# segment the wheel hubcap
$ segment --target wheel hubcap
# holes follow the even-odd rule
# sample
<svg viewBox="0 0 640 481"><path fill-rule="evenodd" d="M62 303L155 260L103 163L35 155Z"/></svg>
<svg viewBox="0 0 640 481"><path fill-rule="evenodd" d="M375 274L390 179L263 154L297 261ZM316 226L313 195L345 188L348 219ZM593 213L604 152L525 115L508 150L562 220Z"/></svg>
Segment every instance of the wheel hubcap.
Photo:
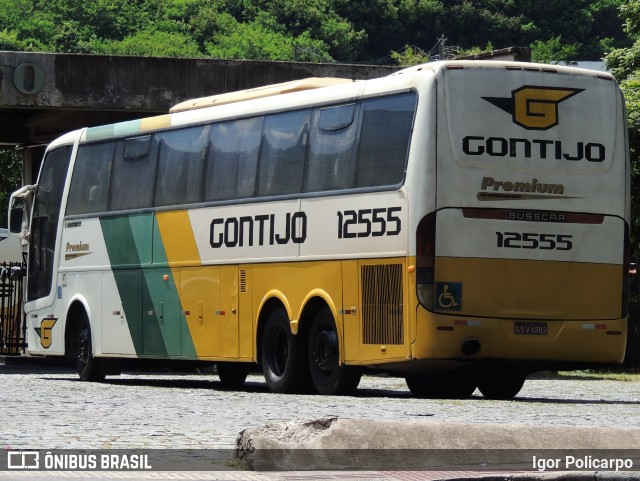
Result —
<svg viewBox="0 0 640 481"><path fill-rule="evenodd" d="M316 365L323 371L332 371L337 364L337 334L333 331L321 331L317 336L315 342L315 347L314 352Z"/></svg>
<svg viewBox="0 0 640 481"><path fill-rule="evenodd" d="M278 376L282 376L286 369L287 360L289 356L289 352L287 340L286 336L284 331L279 331L275 337L275 347L271 361L273 372Z"/></svg>
<svg viewBox="0 0 640 481"><path fill-rule="evenodd" d="M81 363L86 364L88 359L88 338L86 330L83 329L80 333L79 338L78 359Z"/></svg>

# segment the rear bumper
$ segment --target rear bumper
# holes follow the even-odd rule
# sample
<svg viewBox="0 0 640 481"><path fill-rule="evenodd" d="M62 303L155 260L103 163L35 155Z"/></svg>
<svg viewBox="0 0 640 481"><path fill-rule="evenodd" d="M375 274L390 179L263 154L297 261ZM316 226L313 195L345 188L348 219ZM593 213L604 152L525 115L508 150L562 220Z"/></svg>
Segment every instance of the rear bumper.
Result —
<svg viewBox="0 0 640 481"><path fill-rule="evenodd" d="M412 346L411 355L413 359L436 359L458 361L507 360L546 363L564 363L589 366L619 363L624 360L628 325L627 318L611 320L560 320L546 321L527 320L527 322L538 322L546 324L547 334L516 334L515 324L517 320L507 319L473 318L465 316L434 314L418 306L416 320L416 340ZM477 352L469 353L470 340L477 349L470 349Z"/></svg>

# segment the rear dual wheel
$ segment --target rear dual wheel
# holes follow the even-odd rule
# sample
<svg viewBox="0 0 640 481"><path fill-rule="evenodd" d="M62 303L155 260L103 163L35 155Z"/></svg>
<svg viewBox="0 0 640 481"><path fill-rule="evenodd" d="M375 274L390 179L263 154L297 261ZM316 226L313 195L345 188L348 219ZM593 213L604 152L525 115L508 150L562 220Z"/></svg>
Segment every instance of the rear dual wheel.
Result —
<svg viewBox="0 0 640 481"><path fill-rule="evenodd" d="M309 335L308 355L310 372L314 386L320 394L350 394L356 390L361 378L362 372L358 366L348 366L339 362L339 344L338 335L333 316L329 308L323 307L316 315L313 321Z"/></svg>
<svg viewBox="0 0 640 481"><path fill-rule="evenodd" d="M405 379L411 393L415 396L420 398L441 399L465 399L470 397L476 389L476 384L473 377L469 372L449 372L433 374L413 374L407 375Z"/></svg>
<svg viewBox="0 0 640 481"><path fill-rule="evenodd" d="M361 370L354 366L340 365L338 334L332 314L328 307L321 308L311 322L311 326L307 336L301 332L294 336L291 331L287 314L283 308L274 309L267 319L263 335L261 358L264 376L268 387L273 392L284 393L316 391L322 394L344 394L354 392L361 378Z"/></svg>
<svg viewBox="0 0 640 481"><path fill-rule="evenodd" d="M479 377L478 382L478 388L485 398L495 400L511 400L517 395L523 386L526 379L526 374L516 370L500 369L502 370L483 371Z"/></svg>
<svg viewBox="0 0 640 481"><path fill-rule="evenodd" d="M275 308L267 318L262 340L261 358L265 380L268 387L274 393L292 393L304 391L305 381L308 377L308 365L304 353L304 349L300 338L292 334L287 313L283 308Z"/></svg>

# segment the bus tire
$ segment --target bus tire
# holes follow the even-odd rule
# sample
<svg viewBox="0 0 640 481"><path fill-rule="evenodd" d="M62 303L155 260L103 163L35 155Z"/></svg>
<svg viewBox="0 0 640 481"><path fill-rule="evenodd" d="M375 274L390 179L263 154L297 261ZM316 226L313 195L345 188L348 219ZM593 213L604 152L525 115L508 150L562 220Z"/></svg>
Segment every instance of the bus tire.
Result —
<svg viewBox="0 0 640 481"><path fill-rule="evenodd" d="M310 375L316 390L321 394L350 394L356 390L361 378L362 371L359 366L340 365L339 358L339 342L335 322L331 311L326 306L319 310L313 320L309 333L309 345L308 350Z"/></svg>
<svg viewBox="0 0 640 481"><path fill-rule="evenodd" d="M526 379L526 374L517 371L507 370L496 370L483 372L478 380L478 388L485 398L495 400L511 400L519 393Z"/></svg>
<svg viewBox="0 0 640 481"><path fill-rule="evenodd" d="M466 373L448 372L435 374L410 374L405 377L405 380L409 389L414 396L419 398L442 399L465 399L471 397L476 388L476 384L472 376Z"/></svg>
<svg viewBox="0 0 640 481"><path fill-rule="evenodd" d="M308 371L305 353L298 336L294 336L291 330L288 316L284 308L279 307L273 310L267 318L262 339L261 359L265 381L271 391L277 393L293 393L302 391L304 377Z"/></svg>
<svg viewBox="0 0 640 481"><path fill-rule="evenodd" d="M228 388L237 388L243 385L249 372L250 363L238 362L220 362L216 364L218 376L223 387Z"/></svg>
<svg viewBox="0 0 640 481"><path fill-rule="evenodd" d="M92 337L90 324L86 312L82 311L80 320L77 340L78 344L77 357L76 364L79 377L82 381L89 382L99 382L104 380L105 374L101 361L93 356L92 349Z"/></svg>

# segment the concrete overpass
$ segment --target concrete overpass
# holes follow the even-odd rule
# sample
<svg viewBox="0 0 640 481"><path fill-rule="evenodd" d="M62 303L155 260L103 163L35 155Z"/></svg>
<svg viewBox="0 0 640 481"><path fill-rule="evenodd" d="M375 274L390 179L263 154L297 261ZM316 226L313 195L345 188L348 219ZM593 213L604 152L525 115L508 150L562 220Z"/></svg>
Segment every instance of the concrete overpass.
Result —
<svg viewBox="0 0 640 481"><path fill-rule="evenodd" d="M46 144L61 134L79 128L112 123L165 113L174 105L184 100L310 77L335 77L357 79L366 79L386 76L400 68L396 66L379 66L344 64L316 64L312 63L206 59L192 59L64 54L0 51L0 148L16 146L24 150L23 182L34 183ZM530 49L513 47L468 58L530 61Z"/></svg>
<svg viewBox="0 0 640 481"><path fill-rule="evenodd" d="M309 77L336 77L364 79L386 76L399 67L338 64L325 64L231 60L162 58L14 52L0 52L0 146L24 148L24 182L34 182L44 146L61 134L77 128L111 123L165 113L175 104L188 99L250 88Z"/></svg>

